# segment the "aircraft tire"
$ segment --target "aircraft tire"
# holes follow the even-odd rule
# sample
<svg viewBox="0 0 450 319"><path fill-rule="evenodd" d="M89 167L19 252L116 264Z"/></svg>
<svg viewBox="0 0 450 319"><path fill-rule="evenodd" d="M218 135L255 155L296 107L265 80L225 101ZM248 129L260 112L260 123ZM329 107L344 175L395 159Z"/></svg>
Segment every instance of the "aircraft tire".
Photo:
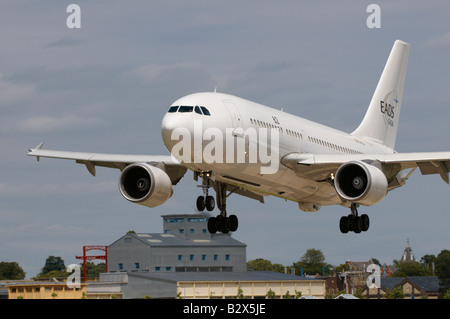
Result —
<svg viewBox="0 0 450 319"><path fill-rule="evenodd" d="M349 218L345 216L344 216L340 218L340 220L339 225L341 233L348 233L349 229Z"/></svg>
<svg viewBox="0 0 450 319"><path fill-rule="evenodd" d="M205 202L205 206L207 210L207 211L211 211L214 210L215 206L215 200L213 196L207 196Z"/></svg>
<svg viewBox="0 0 450 319"><path fill-rule="evenodd" d="M205 200L204 196L199 196L197 199L196 204L198 211L204 211L206 203L205 204Z"/></svg>

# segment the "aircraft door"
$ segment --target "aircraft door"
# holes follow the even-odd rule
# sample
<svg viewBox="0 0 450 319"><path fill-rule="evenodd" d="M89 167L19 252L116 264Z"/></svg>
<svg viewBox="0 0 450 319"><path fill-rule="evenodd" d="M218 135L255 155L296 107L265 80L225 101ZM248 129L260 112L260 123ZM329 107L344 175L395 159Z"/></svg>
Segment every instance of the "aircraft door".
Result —
<svg viewBox="0 0 450 319"><path fill-rule="evenodd" d="M229 100L225 100L224 102L230 114L234 128L243 127L241 116L237 107L233 101Z"/></svg>
<svg viewBox="0 0 450 319"><path fill-rule="evenodd" d="M310 145L309 135L308 134L305 130L301 130L301 134L302 136L301 140L300 149L301 153L309 153L311 152Z"/></svg>

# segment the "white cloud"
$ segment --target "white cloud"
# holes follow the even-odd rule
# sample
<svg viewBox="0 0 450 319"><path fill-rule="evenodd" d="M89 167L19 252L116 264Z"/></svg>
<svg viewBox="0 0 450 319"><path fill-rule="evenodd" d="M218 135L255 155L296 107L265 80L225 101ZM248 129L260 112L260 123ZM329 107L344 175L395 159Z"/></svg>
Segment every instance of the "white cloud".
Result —
<svg viewBox="0 0 450 319"><path fill-rule="evenodd" d="M90 127L94 127L102 122L98 119L94 118L85 118L73 115L68 115L57 118L59 117L42 116L34 117L24 120L19 121L17 127L20 131L28 133L39 133L61 131L65 130L82 129Z"/></svg>
<svg viewBox="0 0 450 319"><path fill-rule="evenodd" d="M24 101L30 98L35 92L36 88L36 84L16 84L9 81L5 79L3 75L0 72L0 108L10 105L14 103Z"/></svg>
<svg viewBox="0 0 450 319"><path fill-rule="evenodd" d="M449 31L442 35L438 35L431 38L426 41L426 46L430 48L438 48L445 47L450 45L450 31Z"/></svg>
<svg viewBox="0 0 450 319"><path fill-rule="evenodd" d="M31 183L16 185L18 184L0 183L0 196L2 197L29 196L40 196L83 193L87 192L88 194L97 193L110 193L116 189L117 181L105 181L93 182L88 180L85 182L73 182L61 181L61 185L57 183L53 184L35 184Z"/></svg>

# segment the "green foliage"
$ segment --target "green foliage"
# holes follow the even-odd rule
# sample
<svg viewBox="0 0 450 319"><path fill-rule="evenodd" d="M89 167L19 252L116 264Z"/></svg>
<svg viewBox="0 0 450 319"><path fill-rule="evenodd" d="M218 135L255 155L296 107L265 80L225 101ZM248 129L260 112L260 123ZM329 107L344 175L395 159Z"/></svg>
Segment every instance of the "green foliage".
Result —
<svg viewBox="0 0 450 319"><path fill-rule="evenodd" d="M393 275L393 277L397 277L418 276L431 276L432 274L431 270L427 270L424 265L419 263L420 262L412 261L407 261L403 262L398 262L396 266L396 269Z"/></svg>
<svg viewBox="0 0 450 319"><path fill-rule="evenodd" d="M258 259L251 260L247 262L247 270L250 271L272 271L282 273L286 272L285 271L285 266L284 266L280 264L274 264L270 261L262 258L258 258Z"/></svg>
<svg viewBox="0 0 450 319"><path fill-rule="evenodd" d="M100 273L104 273L106 270L106 264L104 263L100 263L96 264L92 262L87 262L86 264L86 268L87 278L98 278L100 275ZM82 265L81 263L81 275L83 278L84 274L83 263Z"/></svg>
<svg viewBox="0 0 450 319"><path fill-rule="evenodd" d="M243 291L240 287L237 292L236 300L237 299L246 299L246 298L243 293Z"/></svg>
<svg viewBox="0 0 450 319"><path fill-rule="evenodd" d="M435 262L436 268L436 274L440 281L441 286L440 289L442 293L447 292L450 288L450 251L448 250L442 250L438 255Z"/></svg>
<svg viewBox="0 0 450 319"><path fill-rule="evenodd" d="M269 290L266 295L267 299L275 299L276 295L274 291L270 289Z"/></svg>
<svg viewBox="0 0 450 319"><path fill-rule="evenodd" d="M46 260L45 264L41 271L38 275L38 277L45 275L52 271L64 271L65 273L66 268L64 264L64 261L60 258L62 257L49 256Z"/></svg>
<svg viewBox="0 0 450 319"><path fill-rule="evenodd" d="M26 274L25 273L23 269L19 265L17 262L0 262L0 280L20 280L24 279Z"/></svg>
<svg viewBox="0 0 450 319"><path fill-rule="evenodd" d="M450 299L450 289L448 289L444 295L443 293L443 299Z"/></svg>
<svg viewBox="0 0 450 319"><path fill-rule="evenodd" d="M384 298L389 299L404 299L405 297L405 295L403 291L403 288L399 286L399 287L394 288L391 292L389 289L386 289L386 293L384 297Z"/></svg>
<svg viewBox="0 0 450 319"><path fill-rule="evenodd" d="M342 294L345 294L345 292L344 290L340 290L334 291L334 290L330 288L330 290L329 288L325 295L325 299L333 299Z"/></svg>
<svg viewBox="0 0 450 319"><path fill-rule="evenodd" d="M332 267L329 264L325 263L325 258L321 250L315 249L308 249L305 253L300 259L300 261L294 264L296 274L300 275L300 269L303 269L303 274L316 275L316 274L323 275L323 269L325 269L325 275L330 275Z"/></svg>

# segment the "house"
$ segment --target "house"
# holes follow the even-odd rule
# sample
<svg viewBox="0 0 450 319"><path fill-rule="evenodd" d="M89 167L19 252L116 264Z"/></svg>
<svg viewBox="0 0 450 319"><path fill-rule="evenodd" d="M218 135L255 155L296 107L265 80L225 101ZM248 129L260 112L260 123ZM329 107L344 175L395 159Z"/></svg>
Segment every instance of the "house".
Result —
<svg viewBox="0 0 450 319"><path fill-rule="evenodd" d="M437 299L439 295L439 279L435 276L410 276L404 277L381 278L381 288L370 288L366 287L363 291L363 295L365 295L371 299L377 299L384 298L387 292L401 286L406 299L419 298Z"/></svg>

